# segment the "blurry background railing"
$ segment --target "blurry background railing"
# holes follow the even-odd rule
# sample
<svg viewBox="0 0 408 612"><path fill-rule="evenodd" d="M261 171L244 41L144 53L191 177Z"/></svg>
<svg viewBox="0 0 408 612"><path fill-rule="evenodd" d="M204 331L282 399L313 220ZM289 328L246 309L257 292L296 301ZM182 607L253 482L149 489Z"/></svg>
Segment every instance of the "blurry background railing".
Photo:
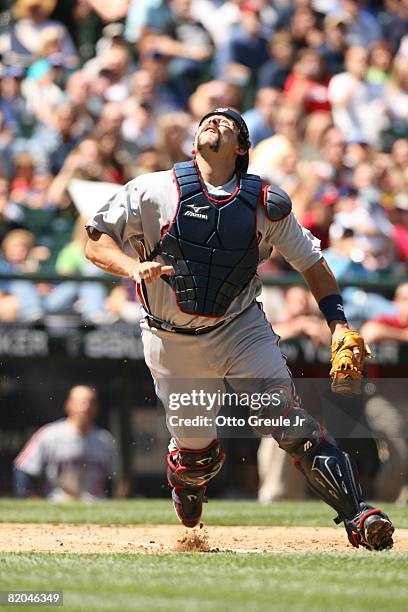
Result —
<svg viewBox="0 0 408 612"><path fill-rule="evenodd" d="M14 274L16 273L5 274L0 272L0 280L31 280L37 282L61 282L65 281L82 282L93 282L102 283L109 286L116 284L121 281L118 277L105 275L104 276L66 275L62 276L55 273L42 272L29 274ZM365 280L358 278L350 278L346 281L342 280L338 281L340 287L345 288L350 286L383 294L388 294L394 291L399 284L403 282L408 282L408 276L385 274L379 278L373 278ZM303 277L296 272L287 272L274 276L263 276L262 281L264 285L284 288L304 283Z"/></svg>

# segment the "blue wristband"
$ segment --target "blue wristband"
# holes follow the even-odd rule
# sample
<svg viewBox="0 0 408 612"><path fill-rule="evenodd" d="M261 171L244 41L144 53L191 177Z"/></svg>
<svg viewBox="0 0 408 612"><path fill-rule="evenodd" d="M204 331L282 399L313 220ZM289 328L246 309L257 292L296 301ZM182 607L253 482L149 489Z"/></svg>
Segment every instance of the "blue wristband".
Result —
<svg viewBox="0 0 408 612"><path fill-rule="evenodd" d="M328 324L335 320L347 322L344 312L344 308L342 296L338 294L332 294L321 299L318 304L320 310L325 317Z"/></svg>

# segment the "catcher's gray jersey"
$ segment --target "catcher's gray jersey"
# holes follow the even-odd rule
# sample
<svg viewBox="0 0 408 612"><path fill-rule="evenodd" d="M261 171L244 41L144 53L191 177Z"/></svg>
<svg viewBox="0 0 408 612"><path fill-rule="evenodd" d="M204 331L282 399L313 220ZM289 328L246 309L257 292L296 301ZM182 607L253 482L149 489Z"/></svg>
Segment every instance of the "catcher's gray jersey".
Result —
<svg viewBox="0 0 408 612"><path fill-rule="evenodd" d="M109 235L130 255L137 255L142 258L152 252L154 248L160 240L162 230L172 222L177 210L178 194L171 170L138 176L126 185L88 221L87 226ZM295 269L301 272L308 268L321 258L321 254L316 245L311 234L300 225L292 213L282 220L277 222L270 221L266 216L263 206L258 205L257 228L260 240L259 245L260 261L267 259L271 252L272 248L276 248ZM180 327L196 327L214 325L214 319L201 316L186 314L179 310L173 291L167 283L161 280L146 286L151 315ZM247 287L233 301L223 318L231 318L244 311L261 292L261 280L256 276ZM220 187L214 187L206 183L206 187L211 196L228 196L233 193L236 185L236 176L231 181ZM164 262L157 256L156 261Z"/></svg>
<svg viewBox="0 0 408 612"><path fill-rule="evenodd" d="M37 431L30 439L15 460L15 467L34 477L45 476L50 498L57 499L69 496L84 498L89 497L105 497L105 490L107 478L113 474L116 453L114 440L110 433L103 429L93 427L86 434L82 434L70 424L66 418L46 425Z"/></svg>

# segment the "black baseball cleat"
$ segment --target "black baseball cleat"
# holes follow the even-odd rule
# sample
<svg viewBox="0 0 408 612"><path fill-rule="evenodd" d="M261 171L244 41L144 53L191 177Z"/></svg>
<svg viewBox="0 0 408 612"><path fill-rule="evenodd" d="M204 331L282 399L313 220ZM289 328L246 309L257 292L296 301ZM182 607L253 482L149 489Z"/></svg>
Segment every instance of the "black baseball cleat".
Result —
<svg viewBox="0 0 408 612"><path fill-rule="evenodd" d="M370 550L383 550L392 548L393 544L393 536L394 528L388 516L379 509L369 507L365 506L359 514L352 520L343 520L348 534L349 540L354 547L362 546Z"/></svg>
<svg viewBox="0 0 408 612"><path fill-rule="evenodd" d="M185 527L192 528L199 524L202 516L202 504L208 500L205 498L206 487L193 487L195 488L179 487L175 486L172 490L172 496L174 508L177 516L180 521Z"/></svg>

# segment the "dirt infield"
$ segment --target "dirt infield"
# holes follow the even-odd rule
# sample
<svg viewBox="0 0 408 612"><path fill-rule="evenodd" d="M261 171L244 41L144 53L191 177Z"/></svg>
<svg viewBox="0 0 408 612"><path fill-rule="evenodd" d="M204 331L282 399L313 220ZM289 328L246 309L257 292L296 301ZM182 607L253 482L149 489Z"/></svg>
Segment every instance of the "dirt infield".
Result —
<svg viewBox="0 0 408 612"><path fill-rule="evenodd" d="M146 553L231 551L240 552L301 552L346 551L352 549L342 528L320 527L300 527L210 526L200 529L188 530L180 526L146 525L52 524L2 523L0 527L0 552L96 553ZM394 551L408 552L408 529L401 529L396 532Z"/></svg>

